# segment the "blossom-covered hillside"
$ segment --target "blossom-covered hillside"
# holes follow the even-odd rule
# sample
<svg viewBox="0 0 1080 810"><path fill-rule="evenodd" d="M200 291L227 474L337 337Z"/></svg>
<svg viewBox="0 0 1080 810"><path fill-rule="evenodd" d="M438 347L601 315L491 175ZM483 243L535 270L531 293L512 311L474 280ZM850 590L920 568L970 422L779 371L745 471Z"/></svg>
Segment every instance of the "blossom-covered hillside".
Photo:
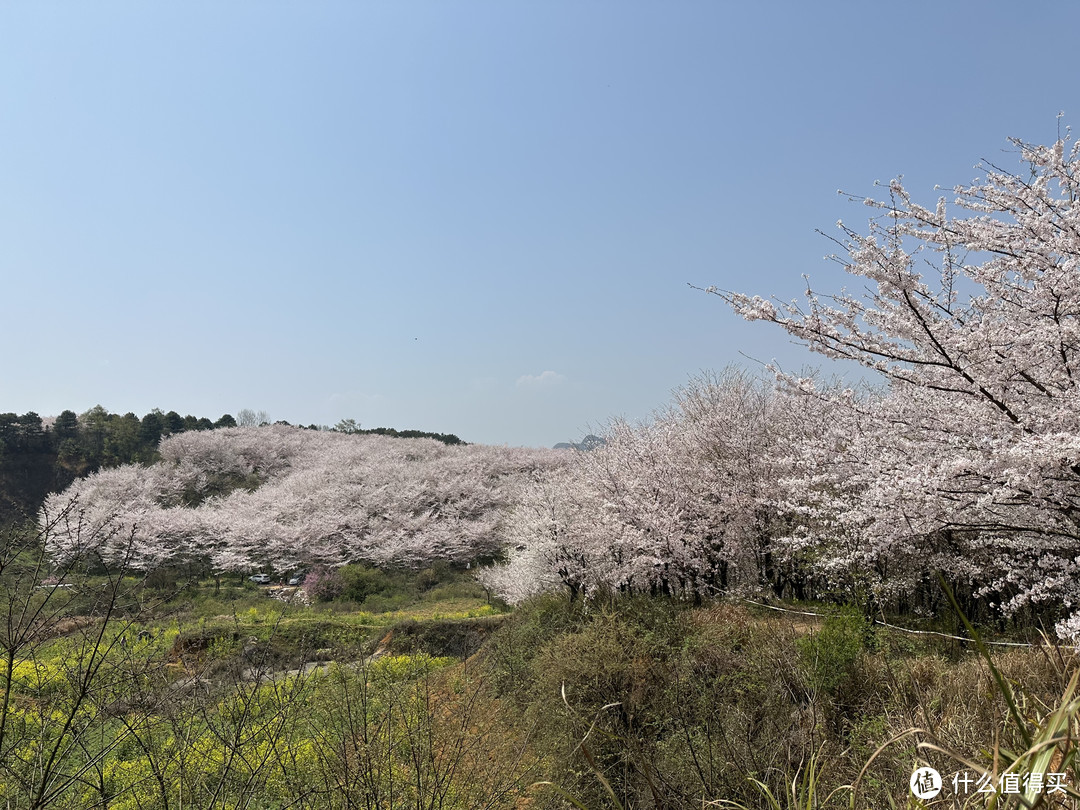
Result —
<svg viewBox="0 0 1080 810"><path fill-rule="evenodd" d="M431 439L401 439L311 431L283 426L264 426L179 434L161 441L161 461L151 466L129 465L96 473L46 500L42 520L63 516L51 534L51 553L62 560L93 544L107 562L124 562L144 570L163 564L205 563L217 571L243 571L257 568L283 572L314 564L336 565L358 561L416 567L437 559L461 564L498 555L504 542L505 517L521 486L534 472L567 463L564 452L472 445L452 448Z"/></svg>

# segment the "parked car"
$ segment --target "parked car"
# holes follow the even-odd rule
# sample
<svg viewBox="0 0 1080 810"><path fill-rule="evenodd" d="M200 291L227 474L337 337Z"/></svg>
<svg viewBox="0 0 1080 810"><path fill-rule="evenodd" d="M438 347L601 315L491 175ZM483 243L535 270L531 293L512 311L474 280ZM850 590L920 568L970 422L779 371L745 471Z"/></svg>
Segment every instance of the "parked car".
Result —
<svg viewBox="0 0 1080 810"><path fill-rule="evenodd" d="M288 581L288 586L298 586L302 584L307 574L298 574L291 577Z"/></svg>
<svg viewBox="0 0 1080 810"><path fill-rule="evenodd" d="M258 584L263 585L270 584L272 580L271 575L263 573L259 573L249 577L249 580Z"/></svg>

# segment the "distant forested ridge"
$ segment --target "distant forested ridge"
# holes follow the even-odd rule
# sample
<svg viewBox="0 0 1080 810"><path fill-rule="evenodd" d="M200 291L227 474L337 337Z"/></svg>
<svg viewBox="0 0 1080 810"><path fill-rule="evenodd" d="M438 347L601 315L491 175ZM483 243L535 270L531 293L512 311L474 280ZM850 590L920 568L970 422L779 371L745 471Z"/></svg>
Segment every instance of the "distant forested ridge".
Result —
<svg viewBox="0 0 1080 810"><path fill-rule="evenodd" d="M54 418L43 418L33 411L24 414L0 413L0 525L35 515L49 493L64 491L75 480L100 470L135 463L149 465L160 460L158 445L162 438L186 432L237 426L238 420L227 413L216 420L155 409L141 417L133 413L115 414L98 405L81 414L67 409ZM307 429L366 433L406 438L431 438L449 445L464 444L457 435L388 428L360 429L353 420L345 420L334 428L311 424Z"/></svg>

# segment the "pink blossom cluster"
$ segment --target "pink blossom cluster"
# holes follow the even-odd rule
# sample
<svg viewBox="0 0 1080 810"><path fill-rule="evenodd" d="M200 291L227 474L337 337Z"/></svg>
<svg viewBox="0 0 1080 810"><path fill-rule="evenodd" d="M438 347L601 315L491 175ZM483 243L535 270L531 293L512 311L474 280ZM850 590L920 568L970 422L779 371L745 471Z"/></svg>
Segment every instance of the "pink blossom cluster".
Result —
<svg viewBox="0 0 1080 810"><path fill-rule="evenodd" d="M186 433L168 437L160 444L161 462L149 467L134 465L101 471L75 483L66 491L48 498L42 518L62 513L73 500L76 506L50 531L50 551L59 561L86 552L88 544L105 560L147 569L166 564L204 562L217 571L273 570L279 572L351 562L419 567L437 559L461 564L498 555L503 548L505 515L522 481L538 469L561 461L563 454L553 451L471 445L450 447L430 439L405 439L311 431L283 426L264 426Z"/></svg>

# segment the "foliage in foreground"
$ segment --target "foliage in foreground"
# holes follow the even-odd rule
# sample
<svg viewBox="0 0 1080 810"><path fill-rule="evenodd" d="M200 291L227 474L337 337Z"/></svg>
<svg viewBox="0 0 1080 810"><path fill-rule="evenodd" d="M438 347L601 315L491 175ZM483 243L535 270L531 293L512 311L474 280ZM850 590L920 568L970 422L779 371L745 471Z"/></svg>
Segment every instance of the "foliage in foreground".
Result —
<svg viewBox="0 0 1080 810"><path fill-rule="evenodd" d="M996 806L974 792L978 775L989 770L996 786L1007 767L1061 772L1075 789L1080 775L1075 758L1080 716L1071 683L1080 664L1076 654L1050 648L1012 650L992 657L1001 682L984 659L941 642L912 641L910 637L869 625L856 613L840 611L820 624L756 615L728 603L696 608L664 600L622 597L585 608L545 597L523 604L486 650L498 695L519 709L547 763L546 779L587 807L661 808L714 807L777 808L915 807L908 781L917 764L933 764L947 780L938 806L1020 807L1003 797ZM951 778L972 775L971 793L955 804ZM1044 794L1042 807L1074 807L1072 794ZM537 793L537 800L561 808L565 795L551 788Z"/></svg>
<svg viewBox="0 0 1080 810"><path fill-rule="evenodd" d="M375 639L389 640L400 622L400 615L338 615L281 605L261 596L262 604L209 620L192 615L194 602L152 587L127 572L101 573L101 560L84 559L54 571L43 556L44 537L14 533L0 544L0 574L4 597L0 614L0 803L19 808L114 808L121 810L180 807L439 808L505 807L529 779L524 739L487 696L484 673L454 659L414 651L369 657ZM437 613L430 623L444 635L464 619ZM317 656L332 656L333 662L308 663Z"/></svg>

